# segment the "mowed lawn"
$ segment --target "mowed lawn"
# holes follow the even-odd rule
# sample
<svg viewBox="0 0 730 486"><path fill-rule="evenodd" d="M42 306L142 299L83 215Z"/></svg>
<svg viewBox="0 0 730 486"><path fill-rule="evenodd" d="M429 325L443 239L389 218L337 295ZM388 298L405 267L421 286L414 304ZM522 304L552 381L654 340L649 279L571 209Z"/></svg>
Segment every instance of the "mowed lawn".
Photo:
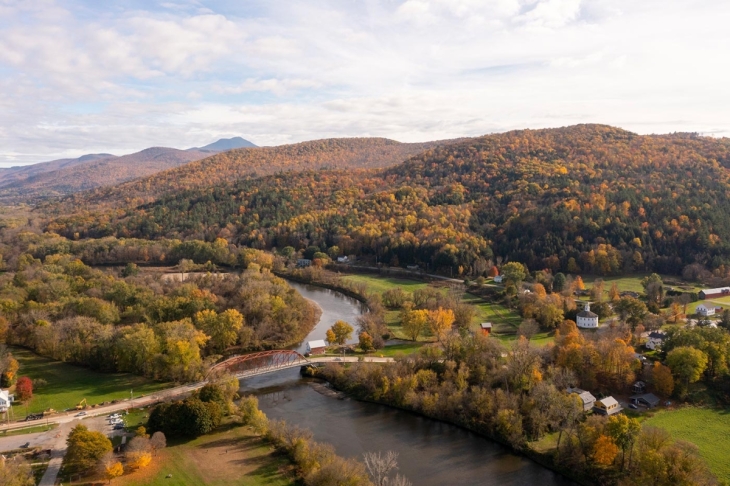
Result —
<svg viewBox="0 0 730 486"><path fill-rule="evenodd" d="M364 283L367 287L368 291L379 294L391 289L400 288L407 292L412 292L419 289L426 288L428 284L420 281L400 278L386 277L367 275L347 275L344 280L353 282Z"/></svg>
<svg viewBox="0 0 730 486"><path fill-rule="evenodd" d="M12 347L10 351L20 364L19 376L28 376L32 379L43 379L48 383L37 388L27 411L33 413L52 408L59 411L76 406L82 399L86 398L88 406L103 402L128 398L132 389L136 398L171 386L171 384L152 381L142 377L124 373L103 373L41 357L25 349ZM16 418L25 415L26 407L23 403L13 407Z"/></svg>
<svg viewBox="0 0 730 486"><path fill-rule="evenodd" d="M128 486L181 486L200 485L217 486L234 485L257 486L261 485L280 486L296 484L291 473L291 464L285 456L275 453L267 443L244 427L232 426L212 434L206 435L188 442L176 443L171 442L153 461L149 467L114 480L113 484Z"/></svg>
<svg viewBox="0 0 730 486"><path fill-rule="evenodd" d="M730 481L730 409L715 409L695 407L687 407L676 410L658 412L652 417L644 421L644 425L649 425L665 429L670 432L673 438L693 443L699 447L700 454L707 462L713 473L721 480Z"/></svg>

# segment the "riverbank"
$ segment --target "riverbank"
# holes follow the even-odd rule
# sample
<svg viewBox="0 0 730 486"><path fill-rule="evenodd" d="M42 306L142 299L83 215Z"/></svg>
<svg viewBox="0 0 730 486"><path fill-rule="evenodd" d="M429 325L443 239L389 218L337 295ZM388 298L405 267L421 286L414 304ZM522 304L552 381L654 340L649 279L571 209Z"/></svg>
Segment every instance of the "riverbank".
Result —
<svg viewBox="0 0 730 486"><path fill-rule="evenodd" d="M241 394L254 394L259 399L259 406L270 419L281 419L311 431L316 441L331 444L341 457L362 458L363 452L394 451L398 453L399 472L419 486L523 486L529 484L538 484L542 486L567 486L575 484L522 455L515 454L501 445L469 430L392 407L354 399L346 395L341 399L322 394L311 385L323 381L300 377L298 369L243 381Z"/></svg>
<svg viewBox="0 0 730 486"><path fill-rule="evenodd" d="M353 393L333 380L329 379L326 373L317 373L307 375L322 380L329 384L336 391L336 395L324 395L341 400L343 395L358 401L384 406L453 426L461 428L500 445L510 450L514 453L521 455L577 484L584 486L597 486L601 483L592 482L586 477L577 475L570 469L555 464L552 453L546 452L540 452L529 447L525 448L516 448L511 444L500 437L489 434L466 423L446 420L438 416L398 405L384 400L378 400Z"/></svg>

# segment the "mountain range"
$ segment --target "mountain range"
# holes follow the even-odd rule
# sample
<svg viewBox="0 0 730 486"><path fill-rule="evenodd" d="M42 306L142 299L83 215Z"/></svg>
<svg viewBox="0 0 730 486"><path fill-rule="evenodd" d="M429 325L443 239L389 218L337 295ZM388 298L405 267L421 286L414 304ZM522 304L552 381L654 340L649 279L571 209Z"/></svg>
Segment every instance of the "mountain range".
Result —
<svg viewBox="0 0 730 486"><path fill-rule="evenodd" d="M404 143L382 138L340 138L309 141L288 145L229 150L209 157L117 185L110 185L70 196L61 203L66 206L65 211L75 211L81 208L90 209L98 206L113 207L122 203L136 205L153 201L161 195L189 189L220 186L245 178L254 178L280 172L297 172L310 170L380 168L394 166L423 151L445 144L455 143L456 140L419 143Z"/></svg>
<svg viewBox="0 0 730 486"><path fill-rule="evenodd" d="M74 159L62 159L25 166L0 169L0 200L7 202L19 200L30 200L64 195L99 187L119 184L126 181L151 175L158 172L183 165L195 160L199 160L225 150L257 146L239 136L228 139L221 139L203 147L184 150L164 147L153 147L131 154L120 156L105 153L85 155Z"/></svg>
<svg viewBox="0 0 730 486"><path fill-rule="evenodd" d="M391 265L416 264L438 268L467 269L497 256L527 264L532 269L607 275L651 271L678 275L687 265L700 264L707 268L730 268L730 139L705 138L694 134L640 135L605 125L581 125L556 129L514 131L455 141L426 144L403 144L383 139L334 139L270 148L230 151L128 183L71 196L65 209L55 205L56 214L67 214L49 223L47 230L73 238L117 236L153 239L168 238L210 240L220 236L233 243L261 248L305 248L314 245L323 250L335 245L343 253L370 256Z"/></svg>

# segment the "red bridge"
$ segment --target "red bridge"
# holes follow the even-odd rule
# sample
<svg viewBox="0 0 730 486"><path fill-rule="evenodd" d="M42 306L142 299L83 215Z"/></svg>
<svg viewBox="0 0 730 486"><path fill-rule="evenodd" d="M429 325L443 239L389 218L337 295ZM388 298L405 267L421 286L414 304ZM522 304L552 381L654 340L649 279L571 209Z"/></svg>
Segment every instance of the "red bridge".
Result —
<svg viewBox="0 0 730 486"><path fill-rule="evenodd" d="M209 374L226 371L239 377L255 376L276 371L311 364L309 360L296 351L290 350L270 350L241 355L237 355L216 364L210 368Z"/></svg>
<svg viewBox="0 0 730 486"><path fill-rule="evenodd" d="M208 375L224 371L235 375L239 378L245 378L273 372L285 369L299 367L317 363L336 362L343 363L360 361L386 363L394 361L392 357L344 357L324 356L307 358L296 351L290 350L271 350L233 356L212 366L209 370Z"/></svg>

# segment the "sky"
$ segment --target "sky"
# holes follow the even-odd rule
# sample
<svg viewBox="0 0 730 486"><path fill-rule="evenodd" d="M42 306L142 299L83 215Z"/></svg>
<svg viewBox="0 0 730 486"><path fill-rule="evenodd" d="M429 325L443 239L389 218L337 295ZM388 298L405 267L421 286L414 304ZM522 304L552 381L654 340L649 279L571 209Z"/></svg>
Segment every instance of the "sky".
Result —
<svg viewBox="0 0 730 486"><path fill-rule="evenodd" d="M173 0L0 0L0 168L99 152L121 155L153 146L184 148L204 145L223 137L241 136L258 145L275 145L332 137L377 136L408 142L474 136L516 129L554 127L583 123L606 123L639 133L697 132L710 136L730 136L730 2L713 0Z"/></svg>

